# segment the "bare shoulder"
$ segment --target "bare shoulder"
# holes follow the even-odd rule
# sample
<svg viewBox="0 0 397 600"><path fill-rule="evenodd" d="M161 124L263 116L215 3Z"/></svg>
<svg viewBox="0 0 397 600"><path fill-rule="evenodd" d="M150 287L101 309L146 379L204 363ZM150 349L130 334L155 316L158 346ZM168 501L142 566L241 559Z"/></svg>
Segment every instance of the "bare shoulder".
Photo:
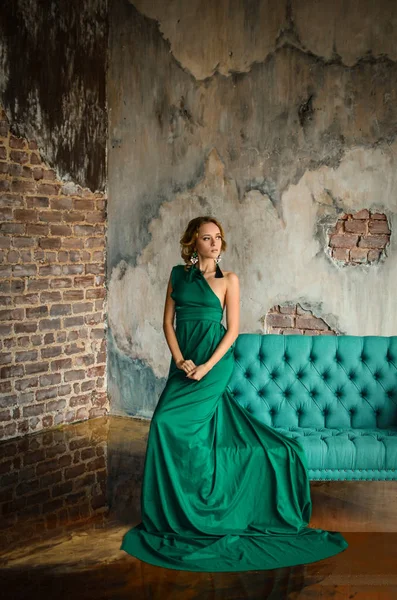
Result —
<svg viewBox="0 0 397 600"><path fill-rule="evenodd" d="M225 277L227 286L236 286L239 284L239 280L238 276L235 272L231 271L222 271L224 276Z"/></svg>

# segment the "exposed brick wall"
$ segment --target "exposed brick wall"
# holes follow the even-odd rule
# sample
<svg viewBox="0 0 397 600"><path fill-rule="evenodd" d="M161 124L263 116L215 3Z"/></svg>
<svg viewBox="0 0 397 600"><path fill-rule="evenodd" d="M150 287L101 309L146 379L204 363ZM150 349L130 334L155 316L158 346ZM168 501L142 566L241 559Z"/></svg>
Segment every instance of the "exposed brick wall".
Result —
<svg viewBox="0 0 397 600"><path fill-rule="evenodd" d="M34 141L12 136L4 111L0 110L0 382L0 439L9 438L57 425L103 415L107 410L105 359L105 241L106 199L104 195L57 179L56 174L42 159Z"/></svg>
<svg viewBox="0 0 397 600"><path fill-rule="evenodd" d="M301 307L299 303L295 305L289 305L285 306L277 305L270 309L266 316L265 321L266 333L289 335L287 334L302 335L336 335L336 332L330 328L328 324L321 318L315 316L312 312Z"/></svg>
<svg viewBox="0 0 397 600"><path fill-rule="evenodd" d="M0 503L1 525L0 548L7 549L18 544L24 544L69 530L75 530L79 523L85 526L89 520L102 520L106 512L107 445L108 419L103 418L47 431L14 440L0 442Z"/></svg>
<svg viewBox="0 0 397 600"><path fill-rule="evenodd" d="M335 226L330 232L329 243L330 253L333 259L352 265L377 263L384 253L386 247L389 243L391 233L386 215L381 213L371 213L366 209L352 214L346 214L339 218Z"/></svg>

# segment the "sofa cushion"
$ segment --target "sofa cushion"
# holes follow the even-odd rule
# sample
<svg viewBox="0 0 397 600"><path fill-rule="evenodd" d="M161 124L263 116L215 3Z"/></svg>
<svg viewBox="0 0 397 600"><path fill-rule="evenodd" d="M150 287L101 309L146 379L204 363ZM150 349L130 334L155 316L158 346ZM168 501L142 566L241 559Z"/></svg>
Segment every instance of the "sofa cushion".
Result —
<svg viewBox="0 0 397 600"><path fill-rule="evenodd" d="M289 437L298 439L304 450L311 469L344 469L348 470L367 469L375 470L382 469L396 469L397 461L397 428L388 430L380 429L358 429L350 430L321 428L317 429L309 428L292 427L288 429L277 428L277 431Z"/></svg>
<svg viewBox="0 0 397 600"><path fill-rule="evenodd" d="M238 402L260 420L276 428L305 427L316 429L397 429L397 337L365 336L320 336L239 334L234 347L235 367L227 387Z"/></svg>

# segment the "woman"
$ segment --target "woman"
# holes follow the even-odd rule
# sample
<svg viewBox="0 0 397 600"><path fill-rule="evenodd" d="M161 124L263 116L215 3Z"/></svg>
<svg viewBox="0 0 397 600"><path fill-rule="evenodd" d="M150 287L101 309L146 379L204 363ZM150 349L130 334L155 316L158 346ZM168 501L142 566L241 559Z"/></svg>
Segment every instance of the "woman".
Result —
<svg viewBox="0 0 397 600"><path fill-rule="evenodd" d="M220 255L227 249L222 225L213 217L198 217L190 221L181 241L183 264L174 266L169 279L165 304L163 328L172 355L167 382L154 412L150 425L141 496L142 522L124 535L122 547L128 553L154 565L189 571L238 571L270 569L313 562L336 554L344 550L348 545L340 533L308 528L312 507L305 455L298 441L281 434L259 421L237 402L227 388L234 364L233 351L239 328L239 279L235 273L221 270L219 266ZM227 329L220 323L226 306Z"/></svg>

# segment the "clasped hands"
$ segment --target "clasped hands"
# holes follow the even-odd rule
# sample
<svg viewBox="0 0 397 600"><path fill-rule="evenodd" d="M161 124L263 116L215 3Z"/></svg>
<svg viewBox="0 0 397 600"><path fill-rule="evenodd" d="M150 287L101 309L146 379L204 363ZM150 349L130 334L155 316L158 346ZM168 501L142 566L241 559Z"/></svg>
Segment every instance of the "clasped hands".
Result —
<svg viewBox="0 0 397 600"><path fill-rule="evenodd" d="M198 381L202 379L211 369L206 363L196 366L192 360L186 360L182 359L175 364L180 369L186 372L186 376L191 379Z"/></svg>

